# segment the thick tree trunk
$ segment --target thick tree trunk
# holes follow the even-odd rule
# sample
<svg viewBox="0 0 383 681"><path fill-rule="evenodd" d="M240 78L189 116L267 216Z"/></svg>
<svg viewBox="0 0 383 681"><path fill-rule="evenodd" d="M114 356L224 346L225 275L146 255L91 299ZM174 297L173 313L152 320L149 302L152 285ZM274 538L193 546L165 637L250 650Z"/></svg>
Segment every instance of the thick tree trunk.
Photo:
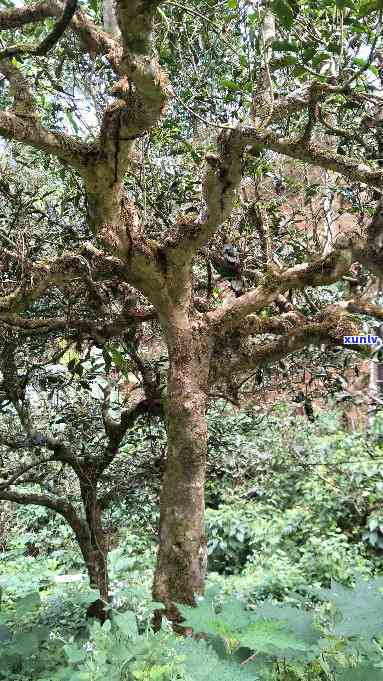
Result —
<svg viewBox="0 0 383 681"><path fill-rule="evenodd" d="M207 560L206 540L204 529L204 490L207 444L206 401L206 390L209 367L209 348L205 333L187 321L181 327L173 328L168 339L170 362L168 388L167 422L168 451L166 468L162 486L160 513L160 541L153 587L153 599L163 602L173 619L177 619L176 610L172 604L177 602L195 605L195 594L203 594Z"/></svg>

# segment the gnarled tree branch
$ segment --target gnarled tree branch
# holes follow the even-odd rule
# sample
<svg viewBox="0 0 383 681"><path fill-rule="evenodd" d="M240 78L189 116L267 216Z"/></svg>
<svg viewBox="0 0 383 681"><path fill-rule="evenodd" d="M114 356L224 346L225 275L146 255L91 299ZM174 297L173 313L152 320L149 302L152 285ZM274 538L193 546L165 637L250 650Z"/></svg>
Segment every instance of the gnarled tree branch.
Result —
<svg viewBox="0 0 383 681"><path fill-rule="evenodd" d="M230 383L233 377L243 375L259 367L271 364L293 353L312 345L328 344L336 346L343 343L343 336L358 334L359 330L353 318L341 307L334 306L324 310L318 315L304 324L294 328L282 335L276 340L246 348L233 353L228 347L225 352L225 339L218 341L212 360L211 377L213 383L220 384L223 378Z"/></svg>
<svg viewBox="0 0 383 681"><path fill-rule="evenodd" d="M372 187L383 189L383 170L371 168L362 162L336 153L313 143L304 143L300 137L292 138L279 138L277 134L271 131L264 131L249 127L242 127L240 131L243 144L247 152L258 154L260 149L269 149L292 158L308 162L315 166L334 171L356 182L360 182Z"/></svg>
<svg viewBox="0 0 383 681"><path fill-rule="evenodd" d="M323 258L315 262L301 264L290 268L283 272L271 271L264 277L264 281L254 290L245 294L227 306L207 313L210 324L219 331L223 329L232 329L237 328L246 316L257 311L270 304L280 294L289 289L300 289L310 286L318 286L335 282L350 269L352 262L356 259L355 254L362 250L364 241L357 235L354 240L350 237L340 242L337 248Z"/></svg>

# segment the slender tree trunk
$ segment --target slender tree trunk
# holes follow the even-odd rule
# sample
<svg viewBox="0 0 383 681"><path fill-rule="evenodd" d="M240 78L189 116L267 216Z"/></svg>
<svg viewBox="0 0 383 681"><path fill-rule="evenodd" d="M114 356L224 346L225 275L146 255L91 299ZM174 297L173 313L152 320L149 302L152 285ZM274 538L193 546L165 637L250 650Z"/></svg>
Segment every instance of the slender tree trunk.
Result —
<svg viewBox="0 0 383 681"><path fill-rule="evenodd" d="M87 566L88 574L91 588L98 589L102 602L106 605L108 604L109 596L109 582L107 562L107 547L105 545L100 545L103 539L99 536L96 544L92 544L92 549L88 555Z"/></svg>
<svg viewBox="0 0 383 681"><path fill-rule="evenodd" d="M370 360L370 371L369 394L369 414L368 425L370 429L377 411L381 409L381 403L383 395L383 363L378 360Z"/></svg>
<svg viewBox="0 0 383 681"><path fill-rule="evenodd" d="M177 620L177 612L173 604L177 602L195 605L195 594L203 594L207 560L206 539L204 529L204 490L207 446L206 393L209 365L209 347L207 336L203 331L186 320L185 324L175 326L167 336L170 362L168 386L167 421L168 454L161 495L160 514L160 541L153 587L153 598L164 603L173 620Z"/></svg>
<svg viewBox="0 0 383 681"><path fill-rule="evenodd" d="M97 501L97 491L95 482L88 479L86 484L80 480L81 494L85 510L88 530L86 538L83 536L80 546L87 568L91 588L97 589L100 595L99 602L100 607L97 616L102 620L107 619L107 613L103 608L107 606L109 602L109 581L107 561L108 551L108 538L102 526L101 513L101 509Z"/></svg>
<svg viewBox="0 0 383 681"><path fill-rule="evenodd" d="M105 620L107 615L103 607L108 604L108 572L107 568L108 538L102 527L101 518L101 508L97 501L94 484L90 483L90 478L86 477L86 484L79 477L83 503L86 514L86 519L69 503L61 499L55 500L47 496L37 494L2 491L2 498L17 503L37 505L51 509L62 516L71 528L77 540L89 576L90 586L98 590L101 597L96 601L99 607L93 609L92 615L97 617L101 620Z"/></svg>
<svg viewBox="0 0 383 681"><path fill-rule="evenodd" d="M100 601L103 606L108 603L109 589L108 564L107 560L108 552L108 542L104 532L100 526L91 528L86 520L79 521L75 525L72 523L72 528L75 534L85 565L88 574L90 588L99 590L100 596Z"/></svg>
<svg viewBox="0 0 383 681"><path fill-rule="evenodd" d="M108 32L119 36L120 32L116 15L116 9L114 0L102 0L103 20L103 26L104 30Z"/></svg>

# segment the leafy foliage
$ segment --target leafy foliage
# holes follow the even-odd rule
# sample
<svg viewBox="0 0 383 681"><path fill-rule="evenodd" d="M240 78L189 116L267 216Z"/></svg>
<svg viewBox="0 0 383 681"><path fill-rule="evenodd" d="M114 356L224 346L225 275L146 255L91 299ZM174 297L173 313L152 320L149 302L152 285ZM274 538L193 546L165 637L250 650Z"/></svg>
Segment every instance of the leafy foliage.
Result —
<svg viewBox="0 0 383 681"><path fill-rule="evenodd" d="M128 506L118 503L110 507L110 525L120 527L115 539L120 544L109 552L109 566L113 596L110 624L90 626L85 620L85 607L95 598L84 582L56 585L55 576L73 560L73 546L68 544L64 526L54 524L50 511L23 508L14 537L8 537L9 551L1 554L3 596L0 621L1 681L93 680L106 678L148 680L248 679L252 681L340 681L358 678L379 680L382 658L379 645L382 636L380 576L365 582L360 575L379 571L380 556L366 554L364 513L380 494L379 439L341 432L335 416L324 415L313 424L289 416L288 410L268 417L268 430L256 420L228 418L226 428L221 429L225 449L212 437L210 444L210 479L221 497L218 510L209 509L206 521L210 559L207 595L195 609L182 606L185 623L207 640L178 639L166 628L159 636L150 630L152 607L150 588L154 557L153 535L149 527L145 533L145 517L153 519L154 499L143 509L139 508L140 496ZM26 537L48 550L33 558L24 556L20 550ZM68 559L52 554L53 541L61 538ZM209 417L214 435L216 418L213 411ZM324 487L319 471L333 484ZM365 463L365 446L374 456ZM31 652L27 661L21 653L22 648ZM319 463L307 469L301 461ZM359 500L358 513L350 501ZM250 488L256 492L249 499L245 498ZM354 590L344 586L355 582ZM237 461L231 458L236 447Z"/></svg>
<svg viewBox="0 0 383 681"><path fill-rule="evenodd" d="M194 633L203 631L203 637L178 639L167 625L158 633L152 633L149 616L143 630L138 627L137 610L113 611L111 619L102 626L97 621L89 627L85 623L80 636L65 636L65 626L61 634L49 634L49 627L38 624L38 612L41 606L41 596L37 591L13 602L13 625L10 624L10 612L2 610L0 634L1 667L0 679L52 681L98 681L107 677L119 681L134 679L145 681L202 681L215 678L252 681L281 680L309 681L355 679L380 679L383 657L379 646L372 647L370 638L379 639L383 633L381 620L375 617L382 597L376 592L382 581L358 584L355 591L334 584L331 590L322 591L321 596L328 601L347 625L352 616L355 624L351 630L334 629L331 613L327 614L327 623L320 624L319 611L308 612L301 608L266 602L251 610L235 596L226 598L216 589L210 589L196 608L180 607L185 618L184 625L193 627ZM361 620L357 616L360 600L367 592L369 603ZM159 605L152 602L150 610ZM26 623L26 615L29 619L29 629Z"/></svg>
<svg viewBox="0 0 383 681"><path fill-rule="evenodd" d="M362 630L365 639L369 640L374 638L382 625L382 619L381 614L382 610L383 598L381 591L383 588L383 578L376 578L375 580L367 582L357 578L353 591L333 582L330 590L322 589L319 594L334 604L341 618L340 622L333 625L332 630L335 635L342 637L349 637L358 636Z"/></svg>

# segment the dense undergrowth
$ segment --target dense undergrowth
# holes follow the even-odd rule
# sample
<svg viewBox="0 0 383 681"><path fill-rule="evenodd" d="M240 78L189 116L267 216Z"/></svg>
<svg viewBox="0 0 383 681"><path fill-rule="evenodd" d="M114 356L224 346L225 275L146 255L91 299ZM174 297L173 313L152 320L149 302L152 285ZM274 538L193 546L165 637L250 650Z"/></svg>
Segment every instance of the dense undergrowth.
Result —
<svg viewBox="0 0 383 681"><path fill-rule="evenodd" d="M314 424L293 416L281 406L271 417L258 421L249 415L223 414L218 410L210 414L210 444L206 523L209 552L209 569L206 594L196 609L184 608L185 625L201 636L178 638L166 624L158 634L151 631L151 581L155 558L156 487L143 489L142 497L121 499L110 512L111 546L109 561L112 597L109 620L103 624L85 619L86 606L97 597L88 587L79 553L68 530L46 509L6 506L1 515L0 590L0 681L97 681L103 679L152 681L234 679L285 681L379 681L383 676L382 564L383 538L383 450L381 444L382 419L378 418L370 434L343 432L334 413L322 415ZM61 582L57 576L75 574L74 581Z"/></svg>

